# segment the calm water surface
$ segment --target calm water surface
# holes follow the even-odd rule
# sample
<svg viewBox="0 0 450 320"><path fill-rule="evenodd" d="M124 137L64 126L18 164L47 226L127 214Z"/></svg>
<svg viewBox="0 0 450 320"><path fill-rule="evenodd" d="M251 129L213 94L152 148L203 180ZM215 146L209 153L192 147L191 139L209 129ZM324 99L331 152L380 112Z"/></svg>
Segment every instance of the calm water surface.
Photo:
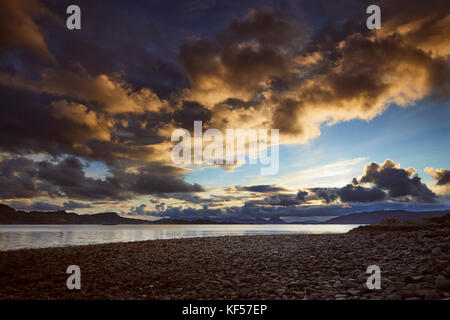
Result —
<svg viewBox="0 0 450 320"><path fill-rule="evenodd" d="M0 251L27 248L35 248L56 247L120 242L164 239L203 237L244 235L268 235L314 233L345 233L359 225L108 225L0 225Z"/></svg>

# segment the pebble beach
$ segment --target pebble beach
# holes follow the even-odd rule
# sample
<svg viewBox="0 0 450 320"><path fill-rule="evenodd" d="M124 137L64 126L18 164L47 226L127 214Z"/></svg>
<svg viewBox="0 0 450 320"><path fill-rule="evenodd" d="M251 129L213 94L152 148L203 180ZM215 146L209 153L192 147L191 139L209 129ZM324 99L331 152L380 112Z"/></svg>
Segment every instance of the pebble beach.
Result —
<svg viewBox="0 0 450 320"><path fill-rule="evenodd" d="M374 228L361 227L344 234L337 234L261 236L242 236L162 240L69 247L37 249L26 249L0 252L0 299L226 299L318 299L346 300L350 299L429 300L450 299L450 265L449 261L450 225L440 227L381 230ZM78 265L81 270L81 290L69 290L66 285L67 277L66 270L69 265ZM367 275L366 270L369 265L378 265L381 270L381 289L369 290L366 286Z"/></svg>

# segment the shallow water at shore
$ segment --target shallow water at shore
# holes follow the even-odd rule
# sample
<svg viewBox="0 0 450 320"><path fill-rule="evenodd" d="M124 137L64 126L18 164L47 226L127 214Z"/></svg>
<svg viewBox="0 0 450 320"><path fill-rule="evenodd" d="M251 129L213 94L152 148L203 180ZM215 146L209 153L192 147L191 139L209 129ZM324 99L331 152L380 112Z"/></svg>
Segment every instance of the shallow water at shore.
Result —
<svg viewBox="0 0 450 320"><path fill-rule="evenodd" d="M71 246L108 243L166 239L248 235L267 235L300 234L344 233L358 226L358 225L288 225L226 225L221 225L0 225L0 251L28 248L38 248Z"/></svg>

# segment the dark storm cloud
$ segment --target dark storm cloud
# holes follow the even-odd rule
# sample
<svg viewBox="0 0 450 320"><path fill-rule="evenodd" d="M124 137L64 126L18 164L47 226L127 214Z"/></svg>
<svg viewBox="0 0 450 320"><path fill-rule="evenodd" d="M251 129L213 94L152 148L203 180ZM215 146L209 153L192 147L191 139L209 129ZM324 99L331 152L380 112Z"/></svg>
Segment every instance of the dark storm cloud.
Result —
<svg viewBox="0 0 450 320"><path fill-rule="evenodd" d="M173 120L178 123L181 127L190 131L193 131L194 127L194 121L202 121L204 127L211 118L212 112L200 104L194 101L182 101L182 107L174 112L172 115Z"/></svg>
<svg viewBox="0 0 450 320"><path fill-rule="evenodd" d="M19 158L17 159L3 159L0 163L0 198L4 199L23 198L30 198L42 195L43 190L39 188L34 179L36 176L36 166L34 162L25 158Z"/></svg>
<svg viewBox="0 0 450 320"><path fill-rule="evenodd" d="M16 158L3 159L0 163L0 199L29 198L40 196L63 197L77 199L96 200L100 199L117 200L131 199L139 195L146 195L173 192L200 192L205 190L197 184L190 184L184 181L175 168L156 164L152 165L147 164L138 168L133 172L127 172L119 168L110 168L112 175L101 179L88 178L84 173L82 163L76 158L70 157L57 163L46 161L35 162L29 159L20 157Z"/></svg>
<svg viewBox="0 0 450 320"><path fill-rule="evenodd" d="M153 112L148 112L141 116L134 114L120 115L113 117L100 111L93 110L89 107L83 104L61 100L52 101L50 96L8 88L0 85L0 93L2 100L0 107L0 149L4 151L19 154L45 152L55 156L70 154L79 156L92 160L96 160L111 163L121 158L144 160L151 158L157 158L165 151L157 146L165 139L157 135L157 130L162 126L160 116ZM170 114L165 120L170 122Z"/></svg>
<svg viewBox="0 0 450 320"><path fill-rule="evenodd" d="M79 113L73 113L73 115L77 115L78 119L74 121L65 117L64 111L70 111L70 105L52 105L52 101L49 97L40 95L33 93L26 93L6 87L0 86L0 93L2 100L0 107L0 147L5 151L17 152L18 153L30 151L37 152L44 151L56 155L62 153L73 151L73 146L80 145L89 140L99 138L108 138L108 126L98 117L99 122L82 122L89 116L89 112L81 107L72 107ZM96 113L91 113L92 119L97 118Z"/></svg>
<svg viewBox="0 0 450 320"><path fill-rule="evenodd" d="M66 8L73 3L69 1L31 1L12 1L19 3L27 3L28 10L24 10L16 4L15 9L31 21L35 21L31 4L51 13L60 24L53 24L52 28L46 27L48 23L41 23L33 30L44 38L61 67L78 66L86 70L94 76L122 72L127 74L127 79L135 88L150 87L163 96L168 94L178 87L187 86L187 80L173 61L177 45L186 35L186 31L180 31L180 28L175 27L166 21L164 15L170 13L170 9L165 11L162 3L152 5L145 1L136 1L125 4L119 1L110 1L107 6L103 2L84 0L80 0L76 3L82 10L82 29L74 32L68 31L65 25L66 13Z"/></svg>
<svg viewBox="0 0 450 320"><path fill-rule="evenodd" d="M403 169L397 164L388 158L382 165L375 163L371 163L365 166L364 173L360 179L353 178L352 183L340 188L329 188L325 187L321 188L310 188L307 200L312 200L321 199L328 203L338 200L342 202L380 202L384 200L409 201L428 203L435 202L436 196L421 180L413 168Z"/></svg>
<svg viewBox="0 0 450 320"><path fill-rule="evenodd" d="M234 19L226 29L219 33L218 40L227 46L248 41L256 41L265 46L276 47L290 45L297 46L302 32L303 32L299 25L289 22L286 15L269 7L264 7L258 10L250 10L246 18L243 20Z"/></svg>
<svg viewBox="0 0 450 320"><path fill-rule="evenodd" d="M283 14L270 8L263 8L259 10L251 10L245 19L233 21L228 28L221 31L216 39L206 39L192 38L181 46L178 58L193 87L200 90L220 90L220 85L225 90L230 90L230 96L225 98L239 98L231 92L251 93L259 88L261 82L269 76L281 75L286 72L291 64L289 57L284 51L299 45L299 40L302 34L301 30L297 24L287 21Z"/></svg>
<svg viewBox="0 0 450 320"><path fill-rule="evenodd" d="M306 191L299 190L296 197L298 201L304 202L306 201L306 197L308 194L308 192Z"/></svg>
<svg viewBox="0 0 450 320"><path fill-rule="evenodd" d="M157 115L153 106L161 102L154 93L155 89L163 96L186 84L186 79L170 59L173 48L162 32L166 31L154 19L137 21L132 17L125 15L118 2L107 6L93 1L80 1L76 4L82 8L82 31L69 32L65 26L66 9L71 3L67 1L1 1L2 26L0 36L0 94L3 100L0 106L0 150L20 154L32 152L46 152L56 156L70 154L110 163L119 158L129 158L137 160L146 160L162 153L162 149L149 146L161 143L164 139L155 133L166 122L170 122L171 115ZM42 63L33 58L33 54L43 57L51 52L51 58L58 61ZM136 13L143 8L131 5L130 10ZM123 113L139 111L141 116Z"/></svg>
<svg viewBox="0 0 450 320"><path fill-rule="evenodd" d="M288 191L285 188L274 185L254 185L252 186L236 186L236 188L237 190L254 192L263 193L269 193L273 192Z"/></svg>
<svg viewBox="0 0 450 320"><path fill-rule="evenodd" d="M291 206L296 206L301 204L305 201L298 199L296 194L272 194L260 200L251 200L246 202L244 206L280 206L284 207Z"/></svg>
<svg viewBox="0 0 450 320"><path fill-rule="evenodd" d="M139 195L157 194L174 192L172 193L195 192L202 192L205 190L197 183L192 184L188 183L183 180L184 177L179 174L178 169L170 166L166 166L158 164L147 164L139 168L136 173L132 173L121 171L112 170L115 180L119 183L124 185L126 190L129 190Z"/></svg>
<svg viewBox="0 0 450 320"><path fill-rule="evenodd" d="M335 201L338 198L339 194L339 188L328 188L325 187L321 188L310 188L309 191L314 194L320 199L326 200L324 201L328 203Z"/></svg>
<svg viewBox="0 0 450 320"><path fill-rule="evenodd" d="M367 188L359 186L356 186L349 184L339 190L339 196L342 202L371 202L380 201L385 198L385 193L381 189L377 188Z"/></svg>
<svg viewBox="0 0 450 320"><path fill-rule="evenodd" d="M57 16L36 0L16 0L14 1L0 1L0 47L5 48L23 50L28 53L38 56L48 61L54 62L55 58L50 52L47 46L45 37L35 22L39 19L46 19L48 23L56 24L59 20Z"/></svg>
<svg viewBox="0 0 450 320"><path fill-rule="evenodd" d="M388 159L381 165L374 163L366 165L363 176L359 180L360 183L371 183L381 189L386 190L391 198L395 198L407 196L411 196L416 200L422 202L434 202L436 195L423 183L413 168L403 169L392 160Z"/></svg>

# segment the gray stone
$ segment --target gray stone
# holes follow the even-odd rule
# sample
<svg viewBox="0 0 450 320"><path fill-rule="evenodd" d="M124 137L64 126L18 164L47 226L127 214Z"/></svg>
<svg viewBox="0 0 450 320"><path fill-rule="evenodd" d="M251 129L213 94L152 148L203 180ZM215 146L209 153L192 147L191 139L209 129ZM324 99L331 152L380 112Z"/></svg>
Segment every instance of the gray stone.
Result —
<svg viewBox="0 0 450 320"><path fill-rule="evenodd" d="M361 292L359 291L361 290L351 289L347 291L349 294L353 295L357 295Z"/></svg>
<svg viewBox="0 0 450 320"><path fill-rule="evenodd" d="M440 275L436 278L435 283L436 288L441 289L446 289L448 286L448 281L444 276Z"/></svg>
<svg viewBox="0 0 450 320"><path fill-rule="evenodd" d="M435 293L437 292L431 291L425 296L425 300L439 300L440 298L439 294Z"/></svg>
<svg viewBox="0 0 450 320"><path fill-rule="evenodd" d="M344 287L347 288L351 288L356 287L356 283L353 281L349 279L348 279L344 281Z"/></svg>
<svg viewBox="0 0 450 320"><path fill-rule="evenodd" d="M432 249L431 254L434 256L440 255L441 251L441 248L440 247L436 247Z"/></svg>
<svg viewBox="0 0 450 320"><path fill-rule="evenodd" d="M386 298L389 300L401 300L401 298L398 294L394 293L390 295Z"/></svg>
<svg viewBox="0 0 450 320"><path fill-rule="evenodd" d="M244 287L240 289L239 292L239 296L242 297L248 297L249 293L250 293L249 289L248 289L245 287Z"/></svg>
<svg viewBox="0 0 450 320"><path fill-rule="evenodd" d="M405 288L406 289L402 289L398 291L398 293L401 297L405 299L410 297L414 296L414 293L412 291Z"/></svg>

